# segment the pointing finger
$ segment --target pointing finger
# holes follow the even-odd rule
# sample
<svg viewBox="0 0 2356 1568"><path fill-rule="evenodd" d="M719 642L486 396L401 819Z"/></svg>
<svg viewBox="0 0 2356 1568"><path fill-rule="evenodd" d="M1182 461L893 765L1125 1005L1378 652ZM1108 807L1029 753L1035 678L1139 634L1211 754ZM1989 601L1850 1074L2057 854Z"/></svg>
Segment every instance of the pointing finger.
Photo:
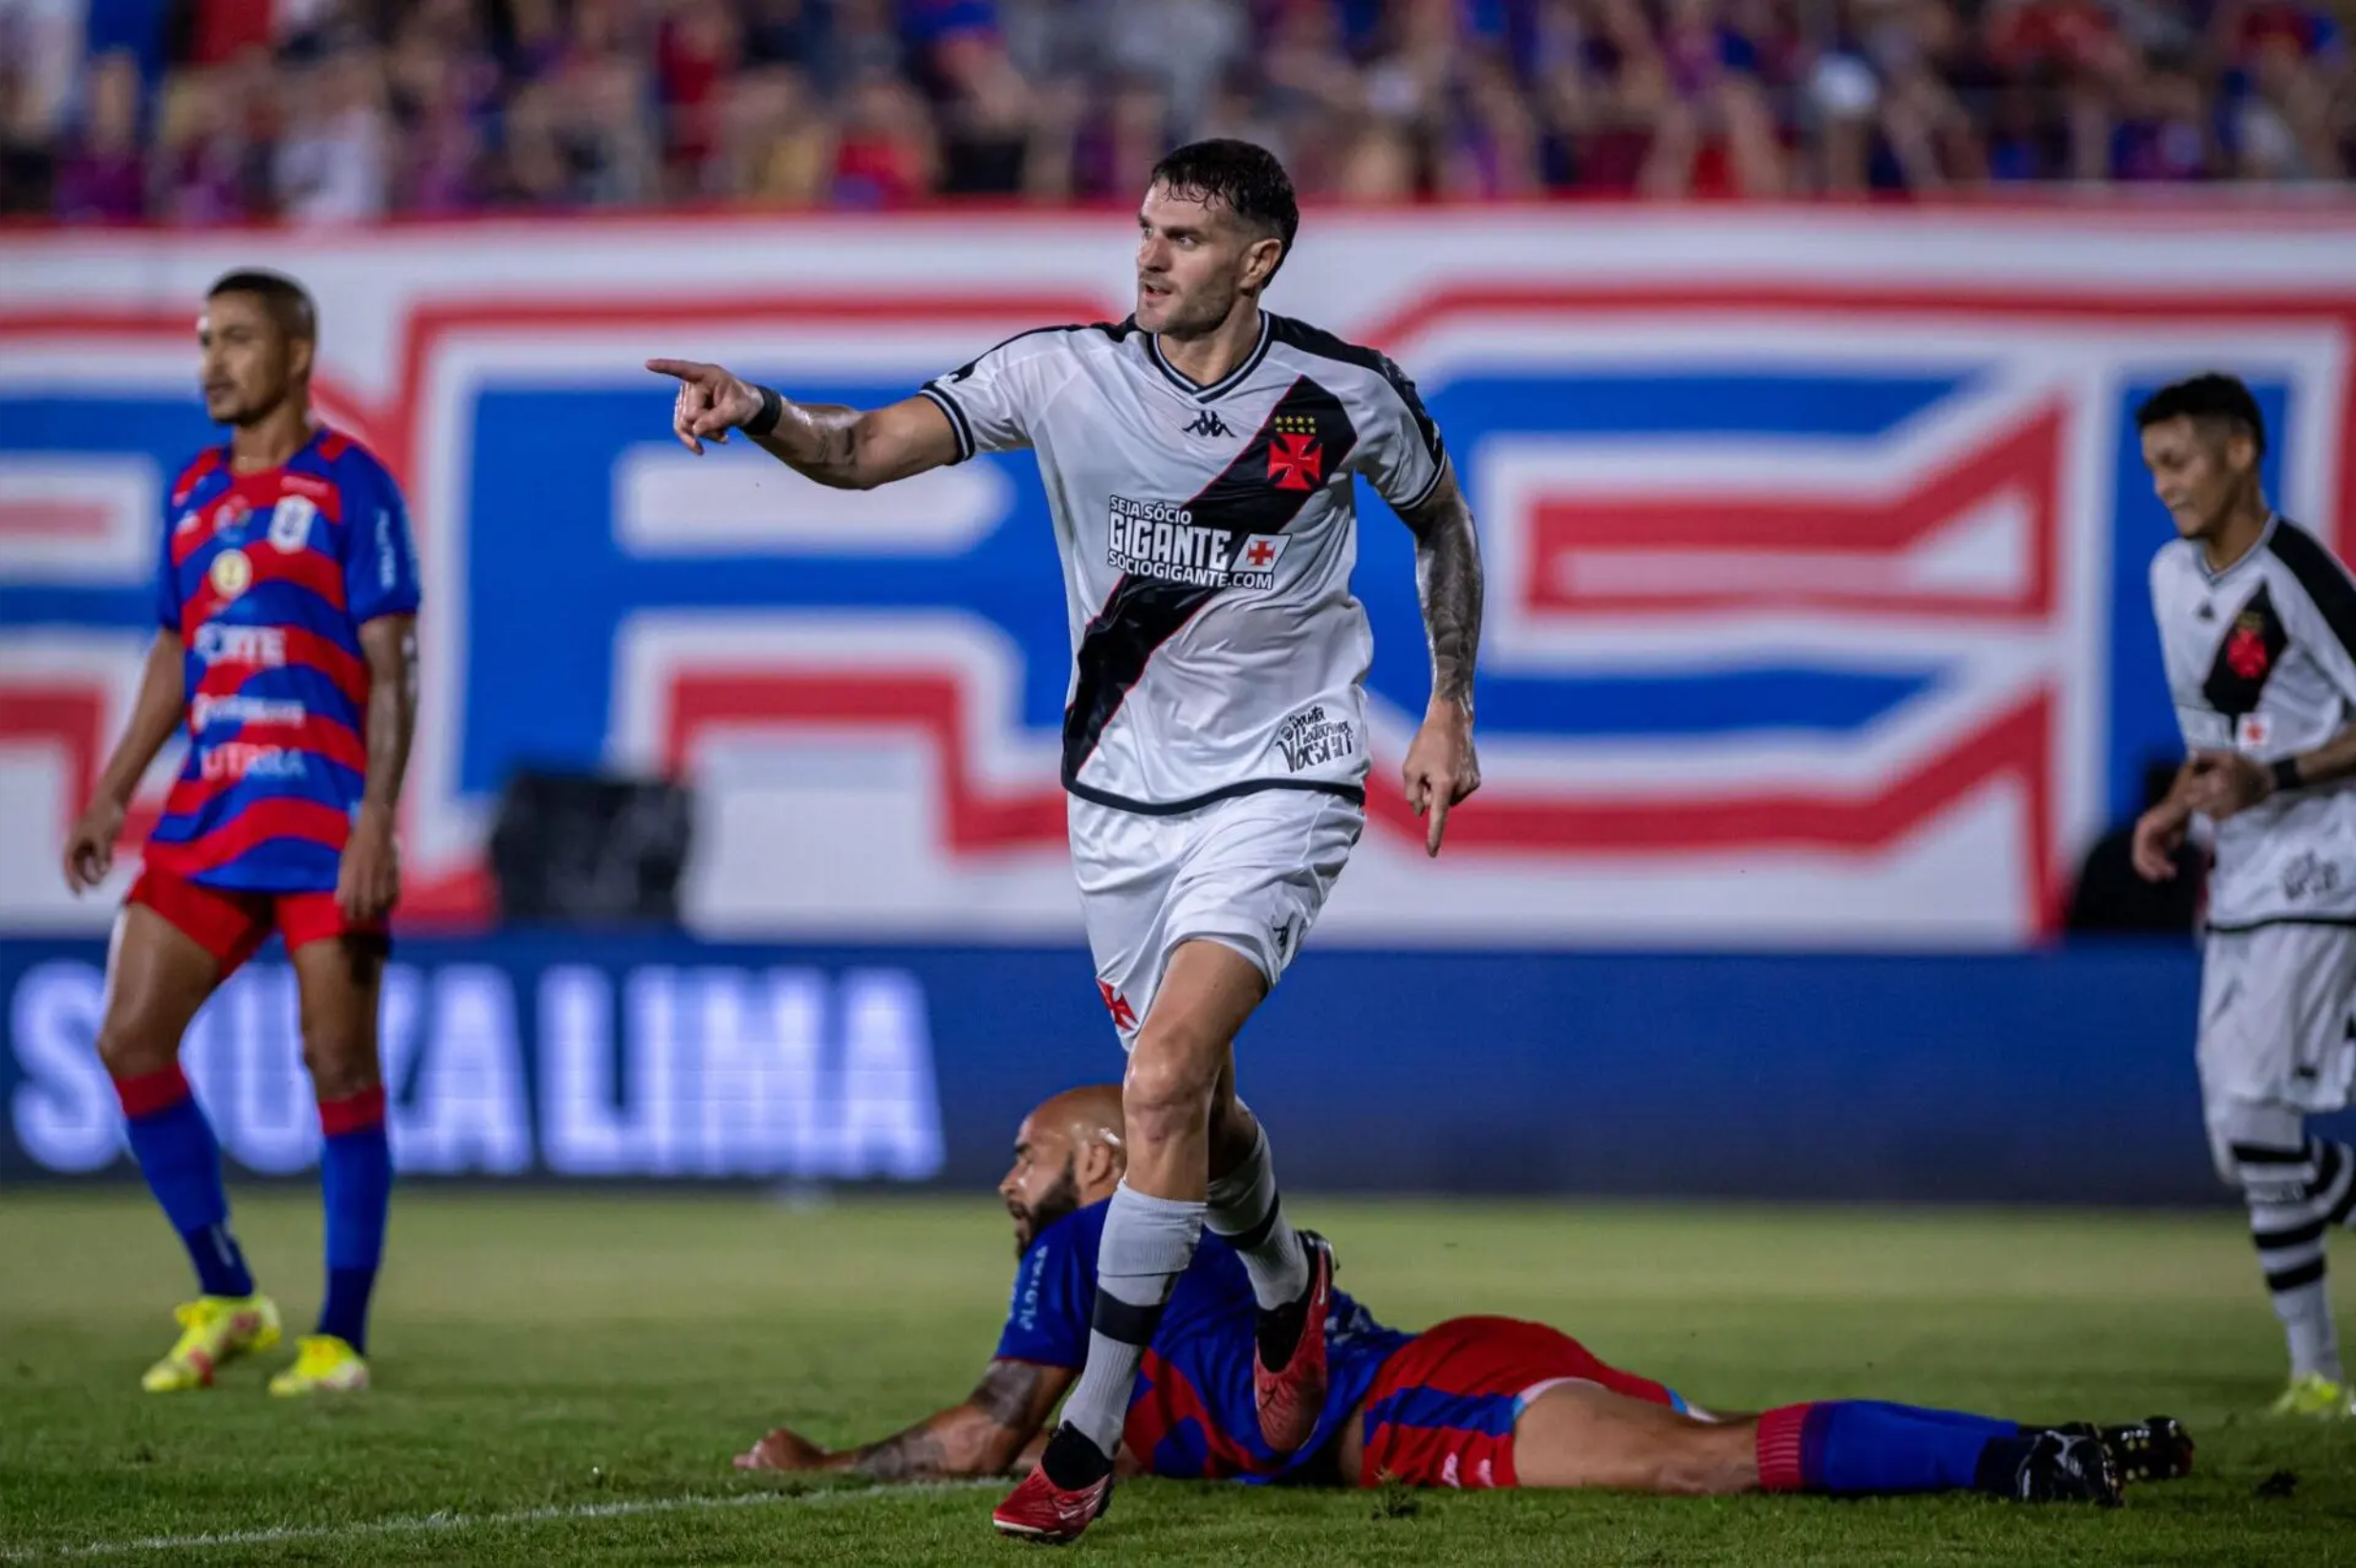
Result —
<svg viewBox="0 0 2356 1568"><path fill-rule="evenodd" d="M1439 855L1450 807L1445 794L1434 794L1427 839L1428 856L1433 858Z"/></svg>

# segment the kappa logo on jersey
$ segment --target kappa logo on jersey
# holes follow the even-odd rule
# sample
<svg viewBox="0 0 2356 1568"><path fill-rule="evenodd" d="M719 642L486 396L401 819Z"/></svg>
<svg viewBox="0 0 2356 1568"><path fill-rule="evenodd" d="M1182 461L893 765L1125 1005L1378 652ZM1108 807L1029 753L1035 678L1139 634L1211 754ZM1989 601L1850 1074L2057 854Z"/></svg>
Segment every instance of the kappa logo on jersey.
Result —
<svg viewBox="0 0 2356 1568"><path fill-rule="evenodd" d="M1276 567L1291 540L1284 534L1246 534L1194 524L1192 512L1182 504L1134 500L1115 494L1110 502L1108 565L1131 577L1192 587L1265 591L1275 587Z"/></svg>
<svg viewBox="0 0 2356 1568"><path fill-rule="evenodd" d="M1204 409L1184 429L1182 433L1206 438L1224 438L1232 436L1233 432L1214 409Z"/></svg>
<svg viewBox="0 0 2356 1568"><path fill-rule="evenodd" d="M1324 479L1324 454L1314 415L1277 414L1269 424L1268 476L1277 490L1307 491L1314 489Z"/></svg>

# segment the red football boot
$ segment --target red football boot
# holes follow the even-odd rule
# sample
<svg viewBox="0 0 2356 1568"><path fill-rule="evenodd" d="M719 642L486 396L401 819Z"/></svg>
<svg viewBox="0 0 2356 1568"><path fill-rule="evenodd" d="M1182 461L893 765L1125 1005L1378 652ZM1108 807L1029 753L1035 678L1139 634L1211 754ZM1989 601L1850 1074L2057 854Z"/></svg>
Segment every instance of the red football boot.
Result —
<svg viewBox="0 0 2356 1568"><path fill-rule="evenodd" d="M1068 1425L1059 1425L1036 1467L993 1512L993 1524L1002 1535L1041 1544L1061 1545L1077 1539L1088 1525L1107 1512L1114 1478L1112 1464L1089 1439ZM1050 1464L1065 1473L1096 1473L1096 1479L1075 1489L1058 1485L1049 1474Z"/></svg>
<svg viewBox="0 0 2356 1568"><path fill-rule="evenodd" d="M1325 1329L1331 1302L1334 1266L1330 1246L1318 1233L1302 1230L1299 1235L1308 1254L1311 1277L1306 1295L1294 1305L1260 1314L1261 1332L1254 1358L1254 1388L1256 1411L1262 1439L1276 1453L1290 1454L1308 1443L1317 1426L1329 1389ZM1298 1326L1288 1359L1279 1370L1267 1365L1269 1330L1283 1325L1298 1314Z"/></svg>

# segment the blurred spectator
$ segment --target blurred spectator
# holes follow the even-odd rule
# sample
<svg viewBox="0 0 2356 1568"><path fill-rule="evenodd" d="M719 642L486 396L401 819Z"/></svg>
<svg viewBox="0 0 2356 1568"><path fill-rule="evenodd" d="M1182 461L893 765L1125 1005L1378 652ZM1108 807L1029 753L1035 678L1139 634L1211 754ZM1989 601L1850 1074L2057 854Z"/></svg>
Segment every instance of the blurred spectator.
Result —
<svg viewBox="0 0 2356 1568"><path fill-rule="evenodd" d="M665 18L659 29L657 74L665 122L663 156L665 195L673 200L689 200L718 194L712 183L719 173L716 155L722 142L723 117L731 85L744 64L743 23L727 0L687 0Z"/></svg>
<svg viewBox="0 0 2356 1568"><path fill-rule="evenodd" d="M2036 183L2345 182L2356 154L2356 60L2331 10L2295 0L0 0L0 210L81 222L366 221L382 214L723 202L866 207L962 196L1125 201L1160 151L1197 135L1239 135L1276 147L1309 198L1385 202L1618 193L1669 198L1931 193Z"/></svg>
<svg viewBox="0 0 2356 1568"><path fill-rule="evenodd" d="M234 222L250 216L258 205L252 200L251 150L243 134L245 124L232 97L231 77L225 71L181 73L168 87L161 110L155 163L155 214L174 222L196 224Z"/></svg>
<svg viewBox="0 0 2356 1568"><path fill-rule="evenodd" d="M749 75L731 99L725 131L723 185L731 195L759 206L804 207L821 203L828 195L837 151L833 124L816 102L804 77L794 70L778 68Z"/></svg>
<svg viewBox="0 0 2356 1568"><path fill-rule="evenodd" d="M835 202L849 207L904 207L936 188L938 160L924 104L910 86L896 76L875 71L852 89L842 119L842 128L837 140L831 182Z"/></svg>
<svg viewBox="0 0 2356 1568"><path fill-rule="evenodd" d="M293 113L277 145L274 173L277 209L288 217L306 223L355 223L380 217L387 210L389 149L382 69L373 51L346 49L293 75Z"/></svg>
<svg viewBox="0 0 2356 1568"><path fill-rule="evenodd" d="M56 175L55 212L64 222L134 222L145 214L147 202L141 120L141 88L136 60L120 52L106 54L92 64L80 126L68 141Z"/></svg>

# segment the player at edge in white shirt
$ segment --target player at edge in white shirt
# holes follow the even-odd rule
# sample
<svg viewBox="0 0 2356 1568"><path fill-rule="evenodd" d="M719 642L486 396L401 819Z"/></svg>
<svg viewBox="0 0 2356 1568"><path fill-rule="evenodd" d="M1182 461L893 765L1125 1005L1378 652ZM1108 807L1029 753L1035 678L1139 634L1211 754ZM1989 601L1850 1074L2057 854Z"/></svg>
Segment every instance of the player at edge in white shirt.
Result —
<svg viewBox="0 0 2356 1568"><path fill-rule="evenodd" d="M2267 442L2262 412L2247 386L2230 376L2207 373L2163 387L2137 410L2143 455L2179 534L2153 557L2150 584L2170 688L2189 754L2169 795L2138 819L2131 849L2138 872L2155 882L2175 875L2175 855L2198 817L2214 830L2196 1056L2211 1151L2220 1176L2243 1194L2260 1264L2290 1350L2291 1382L2273 1406L2275 1415L2345 1420L2355 1413L2328 1301L2323 1236L2356 1212L2356 1161L2346 1144L2309 1135L2305 1118L2345 1108L2356 1060L2349 1008L2356 995L2356 582L2323 542L2268 507L2259 471Z"/></svg>

